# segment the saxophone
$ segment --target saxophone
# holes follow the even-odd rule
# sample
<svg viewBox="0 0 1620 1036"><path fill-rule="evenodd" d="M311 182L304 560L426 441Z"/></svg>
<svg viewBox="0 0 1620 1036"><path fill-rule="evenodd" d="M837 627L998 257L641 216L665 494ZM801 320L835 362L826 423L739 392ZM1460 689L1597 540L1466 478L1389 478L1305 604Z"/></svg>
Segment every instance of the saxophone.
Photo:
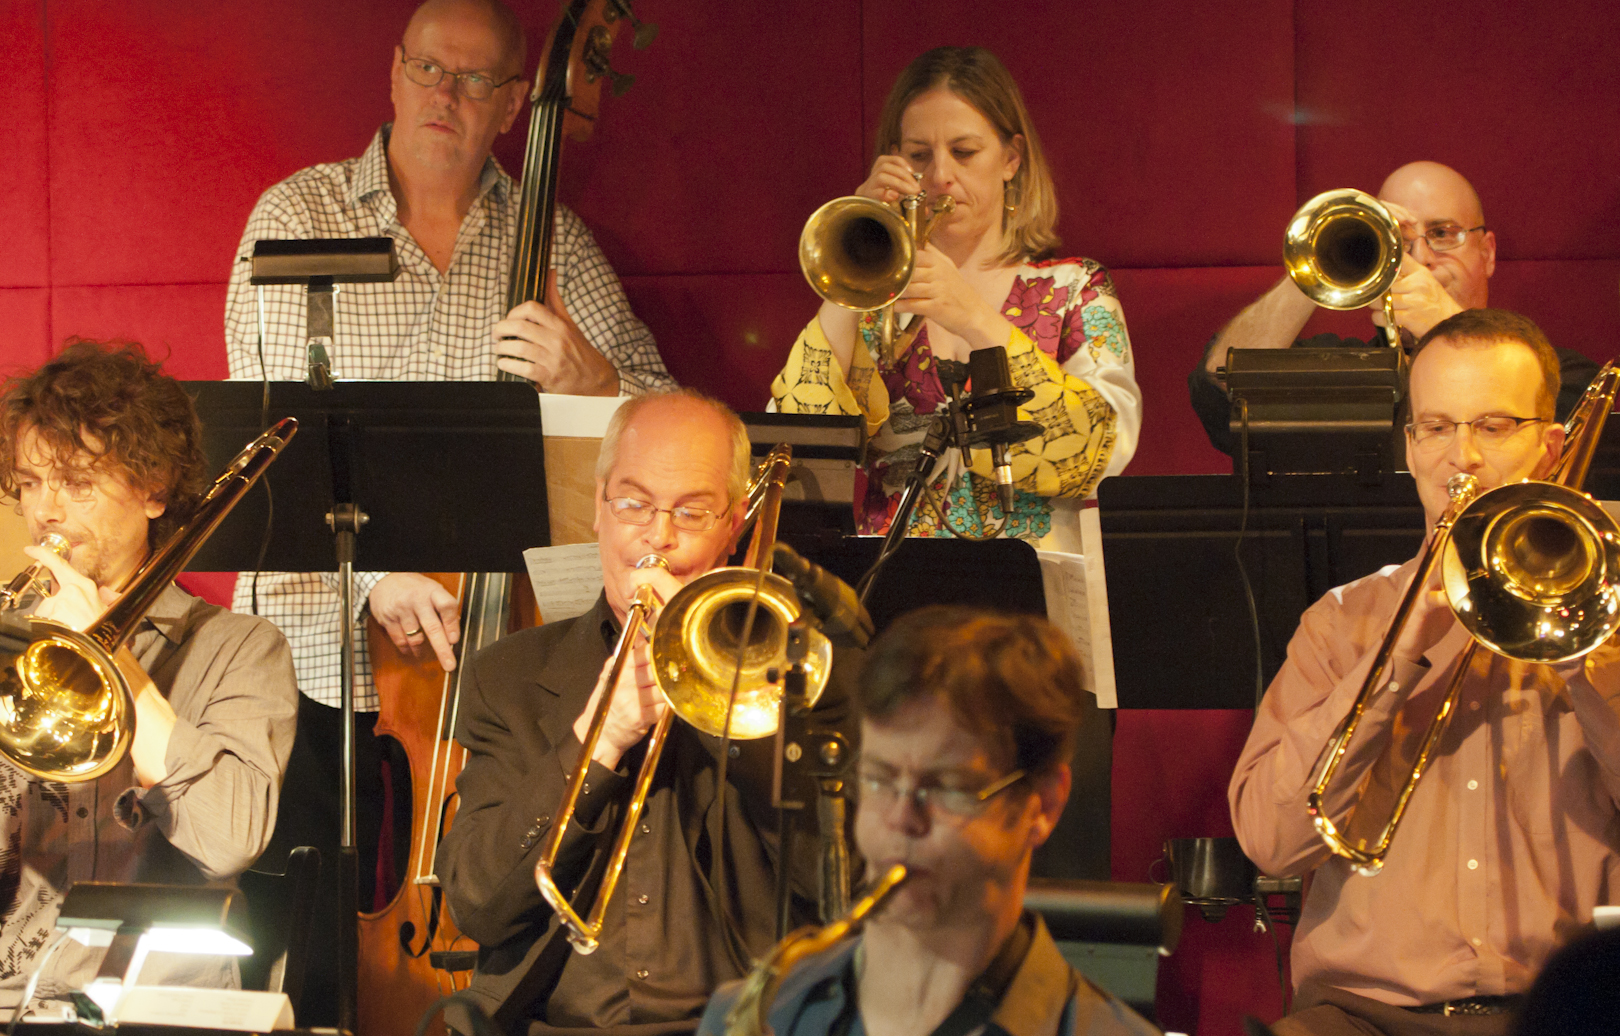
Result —
<svg viewBox="0 0 1620 1036"><path fill-rule="evenodd" d="M725 1036L774 1036L768 1021L768 1014L781 981L798 961L823 951L849 935L907 877L904 864L895 864L886 870L873 887L841 918L823 927L806 926L791 933L774 947L750 972L736 1001L725 1017Z"/></svg>

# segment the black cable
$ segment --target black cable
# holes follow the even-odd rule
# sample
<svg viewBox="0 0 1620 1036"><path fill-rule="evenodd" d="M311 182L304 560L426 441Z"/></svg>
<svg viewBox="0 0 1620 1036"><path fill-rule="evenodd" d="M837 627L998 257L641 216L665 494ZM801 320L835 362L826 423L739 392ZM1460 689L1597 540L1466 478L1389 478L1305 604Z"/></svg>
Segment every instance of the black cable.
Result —
<svg viewBox="0 0 1620 1036"><path fill-rule="evenodd" d="M717 774L716 805L718 816L713 872L713 913L728 953L739 974L746 975L751 969L751 957L746 940L732 923L725 906L727 890L725 875L725 805L731 744L731 721L740 686L742 668L750 642L765 577L770 568L769 556L761 559L746 613L734 661L734 672L729 694L720 744L720 756ZM779 860L779 866L787 866L789 861Z"/></svg>
<svg viewBox="0 0 1620 1036"><path fill-rule="evenodd" d="M1255 687L1254 708L1259 711L1265 690L1261 627L1251 581L1243 561L1241 550L1246 535L1250 504L1250 483L1248 457L1248 411L1246 398L1235 401L1240 411L1240 427L1238 473L1241 480L1241 510L1240 525L1233 549L1233 553L1242 584L1253 633Z"/></svg>

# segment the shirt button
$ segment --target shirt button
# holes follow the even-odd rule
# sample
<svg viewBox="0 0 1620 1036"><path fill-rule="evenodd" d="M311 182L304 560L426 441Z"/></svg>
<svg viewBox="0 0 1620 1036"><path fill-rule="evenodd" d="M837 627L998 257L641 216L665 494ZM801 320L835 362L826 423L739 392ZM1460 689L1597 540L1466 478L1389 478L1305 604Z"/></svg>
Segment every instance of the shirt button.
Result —
<svg viewBox="0 0 1620 1036"><path fill-rule="evenodd" d="M649 977L649 971L646 969L638 969L636 975L638 979L645 980Z"/></svg>
<svg viewBox="0 0 1620 1036"><path fill-rule="evenodd" d="M89 813L88 808L81 806L76 811L77 816L82 819L88 817Z"/></svg>
<svg viewBox="0 0 1620 1036"><path fill-rule="evenodd" d="M1468 790L1478 790L1478 780L1469 780L1467 784Z"/></svg>
<svg viewBox="0 0 1620 1036"><path fill-rule="evenodd" d="M651 830L650 826L644 823L641 826L641 832L645 834L650 834Z"/></svg>
<svg viewBox="0 0 1620 1036"><path fill-rule="evenodd" d="M1482 705L1477 701L1472 701L1468 704L1471 711L1478 711Z"/></svg>
<svg viewBox="0 0 1620 1036"><path fill-rule="evenodd" d="M649 901L649 896L645 894L642 894L637 897L637 902L642 905L646 905Z"/></svg>
<svg viewBox="0 0 1620 1036"><path fill-rule="evenodd" d="M1479 864L1477 859L1471 859L1467 861L1467 869L1474 870L1478 869Z"/></svg>
<svg viewBox="0 0 1620 1036"><path fill-rule="evenodd" d="M1476 947L1482 946L1482 938L1476 937L1470 940L1472 944Z"/></svg>

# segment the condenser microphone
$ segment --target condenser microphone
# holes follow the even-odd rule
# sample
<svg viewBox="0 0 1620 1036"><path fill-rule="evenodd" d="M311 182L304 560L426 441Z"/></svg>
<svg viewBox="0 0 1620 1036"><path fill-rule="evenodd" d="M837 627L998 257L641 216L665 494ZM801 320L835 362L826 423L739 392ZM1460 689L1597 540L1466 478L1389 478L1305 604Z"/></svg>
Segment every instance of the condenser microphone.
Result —
<svg viewBox="0 0 1620 1036"><path fill-rule="evenodd" d="M1005 517L1013 513L1015 498L1014 481L1006 447L1041 435L1044 430L1038 423L1018 420L1017 407L1033 399L1034 392L1013 386L1007 353L1003 346L974 350L970 355L968 365L970 394L963 402L969 421L968 446L988 445L991 450L993 469L999 503Z"/></svg>

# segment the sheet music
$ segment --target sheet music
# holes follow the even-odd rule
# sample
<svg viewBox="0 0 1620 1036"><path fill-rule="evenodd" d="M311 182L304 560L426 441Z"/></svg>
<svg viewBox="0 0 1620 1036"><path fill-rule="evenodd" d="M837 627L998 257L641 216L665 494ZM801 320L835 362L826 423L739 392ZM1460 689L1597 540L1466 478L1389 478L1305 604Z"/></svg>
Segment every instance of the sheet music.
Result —
<svg viewBox="0 0 1620 1036"><path fill-rule="evenodd" d="M597 544L592 543L530 548L523 555L542 621L546 623L583 614L591 608L602 591L604 583Z"/></svg>
<svg viewBox="0 0 1620 1036"><path fill-rule="evenodd" d="M1081 538L1085 555L1051 551L1036 551L1042 572L1048 619L1068 635L1081 658L1084 686L1094 693L1100 708L1117 708L1117 699L1100 532L1100 514L1096 508L1085 508L1080 514Z"/></svg>

